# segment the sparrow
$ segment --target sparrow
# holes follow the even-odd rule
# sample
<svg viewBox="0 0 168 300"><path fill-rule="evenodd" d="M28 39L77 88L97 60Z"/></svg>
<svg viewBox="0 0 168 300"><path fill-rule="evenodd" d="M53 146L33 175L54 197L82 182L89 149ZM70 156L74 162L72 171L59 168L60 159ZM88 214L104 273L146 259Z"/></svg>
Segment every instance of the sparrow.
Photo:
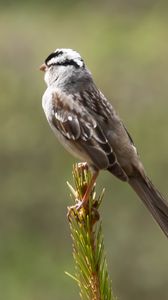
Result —
<svg viewBox="0 0 168 300"><path fill-rule="evenodd" d="M44 79L47 85L47 88L42 98L42 105L49 124L55 135L64 147L73 155L82 161L86 161L92 172L92 178L90 183L82 200L84 206L87 202L91 191L100 170L106 170L122 181L128 183L133 189L142 201L168 238L168 203L156 188L148 177L139 156L133 141L129 133L112 105L97 87L90 72L80 54L73 49L57 49L49 55L39 69L44 71Z"/></svg>

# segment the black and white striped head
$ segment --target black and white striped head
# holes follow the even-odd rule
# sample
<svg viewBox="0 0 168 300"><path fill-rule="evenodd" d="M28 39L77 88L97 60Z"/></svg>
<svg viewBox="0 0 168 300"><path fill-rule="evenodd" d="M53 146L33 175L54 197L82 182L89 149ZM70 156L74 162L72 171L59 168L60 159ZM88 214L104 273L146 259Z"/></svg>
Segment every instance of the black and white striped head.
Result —
<svg viewBox="0 0 168 300"><path fill-rule="evenodd" d="M74 70L83 69L85 66L84 62L79 53L74 50L70 49L66 49L62 48L63 49L57 49L53 52L46 58L44 63L39 69L45 72L45 80L47 84L48 85L49 85L57 78L64 73L64 74Z"/></svg>
<svg viewBox="0 0 168 300"><path fill-rule="evenodd" d="M45 63L47 67L54 66L68 66L70 65L76 67L74 68L79 68L84 66L84 62L79 53L74 50L70 49L57 49L46 58Z"/></svg>

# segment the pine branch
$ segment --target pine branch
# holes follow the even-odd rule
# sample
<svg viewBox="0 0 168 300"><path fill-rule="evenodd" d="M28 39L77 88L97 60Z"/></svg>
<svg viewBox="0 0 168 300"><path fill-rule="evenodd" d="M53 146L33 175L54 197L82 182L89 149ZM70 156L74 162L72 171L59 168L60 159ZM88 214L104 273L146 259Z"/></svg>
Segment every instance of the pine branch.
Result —
<svg viewBox="0 0 168 300"><path fill-rule="evenodd" d="M111 284L108 273L106 259L104 251L104 242L102 232L102 224L100 220L99 209L101 203L104 195L104 189L99 197L96 197L95 187L93 188L86 208L80 207L81 200L84 195L91 178L91 174L86 164L78 164L73 167L73 176L75 185L75 189L68 183L71 192L75 199L75 206L68 208L68 217L73 245L73 254L75 265L75 275L67 274L75 280L76 280L80 289L80 296L82 300L116 300L113 295Z"/></svg>

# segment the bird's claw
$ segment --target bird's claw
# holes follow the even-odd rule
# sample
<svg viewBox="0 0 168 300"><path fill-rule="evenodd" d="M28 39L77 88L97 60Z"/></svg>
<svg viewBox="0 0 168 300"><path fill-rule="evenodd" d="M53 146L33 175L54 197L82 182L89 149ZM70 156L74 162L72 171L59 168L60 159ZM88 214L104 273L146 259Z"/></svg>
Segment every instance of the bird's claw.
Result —
<svg viewBox="0 0 168 300"><path fill-rule="evenodd" d="M71 216L72 214L79 217L80 216L84 213L86 207L86 203L85 202L87 201L82 201L78 199L76 199L76 204L72 206L69 206L68 209L67 217L70 222Z"/></svg>

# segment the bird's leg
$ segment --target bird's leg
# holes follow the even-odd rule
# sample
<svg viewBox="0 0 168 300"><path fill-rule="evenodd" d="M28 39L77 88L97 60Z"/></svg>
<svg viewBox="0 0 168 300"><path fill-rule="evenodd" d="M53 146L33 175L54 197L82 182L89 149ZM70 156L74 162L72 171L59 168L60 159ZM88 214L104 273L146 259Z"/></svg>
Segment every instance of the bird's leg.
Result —
<svg viewBox="0 0 168 300"><path fill-rule="evenodd" d="M75 172L75 176L79 177L81 181L80 185L79 187L77 183L77 191L75 192L76 196L75 195L76 201L75 199L76 203L75 205L68 208L68 212L67 216L69 220L70 219L71 213L76 211L78 211L79 213L80 209L84 208L88 209L88 203L90 195L92 191L97 177L99 173L99 172L96 168L92 169L92 175L90 181L86 180L86 178L85 169L87 173L89 169L89 168L87 163L80 163L76 165ZM79 191L79 195L78 193Z"/></svg>
<svg viewBox="0 0 168 300"><path fill-rule="evenodd" d="M95 169L89 184L83 197L82 200L81 206L86 206L88 202L90 194L91 193L94 186L96 180L99 173L100 172L96 170L95 172Z"/></svg>
<svg viewBox="0 0 168 300"><path fill-rule="evenodd" d="M99 171L98 170L94 170L93 174L89 183L87 187L83 197L81 198L83 199L76 204L76 209L79 211L82 207L85 208L86 208L89 200L90 195L94 186L96 179L99 173Z"/></svg>

